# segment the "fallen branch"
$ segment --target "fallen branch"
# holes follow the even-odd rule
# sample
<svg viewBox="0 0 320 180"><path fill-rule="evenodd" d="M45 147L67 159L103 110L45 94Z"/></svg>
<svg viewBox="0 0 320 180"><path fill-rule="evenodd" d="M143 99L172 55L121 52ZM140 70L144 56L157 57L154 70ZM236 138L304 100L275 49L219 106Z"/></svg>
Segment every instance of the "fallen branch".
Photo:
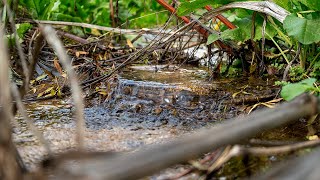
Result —
<svg viewBox="0 0 320 180"><path fill-rule="evenodd" d="M149 29L145 28L144 28L140 30L130 29L126 29L114 28L96 25L85 23L72 22L58 21L37 20L32 20L35 22L41 24L58 25L71 26L75 26L92 29L95 29L109 32L121 34L138 34L142 33L147 34L157 34L161 32L162 33L167 34L171 34L173 33L167 32L162 32L162 30Z"/></svg>
<svg viewBox="0 0 320 180"><path fill-rule="evenodd" d="M243 155L251 155L255 156L264 155L264 156L269 155L274 155L288 153L301 149L305 148L309 148L313 147L318 146L320 145L320 140L312 140L314 141L309 141L301 142L293 144L280 146L272 147L250 147L250 148L243 146L237 145L233 146L225 156L222 156L214 163L208 168L208 173L210 173L218 169L224 164L230 160L231 158Z"/></svg>
<svg viewBox="0 0 320 180"><path fill-rule="evenodd" d="M67 38L71 39L78 42L82 44L88 44L91 42L87 40L77 36L63 31L57 30L57 34L61 36L63 36ZM97 46L103 50L106 50L107 48L105 46L98 43Z"/></svg>
<svg viewBox="0 0 320 180"><path fill-rule="evenodd" d="M258 1L260 2L254 1L248 1L244 2L236 2L228 4L212 10L204 14L203 16L205 20L206 21L210 20L212 17L224 11L236 8L241 8L255 11L259 12L264 13L273 17L282 23L286 17L286 16L290 14L288 11L276 4L272 2L268 1Z"/></svg>
<svg viewBox="0 0 320 180"><path fill-rule="evenodd" d="M9 67L9 56L7 51L8 49L6 45L4 35L3 28L0 28L0 82L1 86L0 91L0 165L1 163L0 170L0 175L1 179L22 179L22 174L24 166L20 160L20 155L17 159L17 152L12 141L12 128L10 122L13 118L12 109L10 88Z"/></svg>
<svg viewBox="0 0 320 180"><path fill-rule="evenodd" d="M319 164L320 158L320 148L316 148L313 152L307 155L292 159L281 163L273 168L268 172L261 175L261 174L251 179L267 180L272 179L286 179L295 180L308 179L312 180L315 179L319 179L320 175L320 168Z"/></svg>

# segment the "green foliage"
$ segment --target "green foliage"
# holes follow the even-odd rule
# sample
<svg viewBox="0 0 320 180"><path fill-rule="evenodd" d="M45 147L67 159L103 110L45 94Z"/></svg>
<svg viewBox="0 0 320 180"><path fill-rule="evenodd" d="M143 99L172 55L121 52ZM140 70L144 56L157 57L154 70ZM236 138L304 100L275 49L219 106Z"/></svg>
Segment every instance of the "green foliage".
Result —
<svg viewBox="0 0 320 180"><path fill-rule="evenodd" d="M178 15L180 16L189 14L197 9L202 8L207 5L211 5L214 7L218 7L216 6L227 4L232 2L241 1L246 1L244 0L194 0L190 1L186 0L180 0L181 3L178 9Z"/></svg>
<svg viewBox="0 0 320 180"><path fill-rule="evenodd" d="M103 0L89 0L91 1L83 0L74 1L52 0L21 0L19 2L21 8L26 8L27 11L30 12L31 16L36 19L47 20L58 20L63 21L82 22L106 26L112 26L110 15L109 1ZM139 28L144 27L153 26L157 24L163 24L168 17L168 13L165 11L161 12L159 16L157 11L163 10L161 6L156 1L150 0L146 1L122 0L119 1L119 13L117 17L116 10L116 0L113 1L114 11L114 15L119 24L118 25L126 24L130 27L135 27Z"/></svg>
<svg viewBox="0 0 320 180"><path fill-rule="evenodd" d="M32 28L32 25L29 23L23 23L21 24L16 24L17 37L19 42L23 42L23 38L25 34L28 30ZM6 37L8 41L9 46L14 46L15 44L15 38L13 33L9 34L7 34Z"/></svg>
<svg viewBox="0 0 320 180"><path fill-rule="evenodd" d="M290 80L294 82L299 81L305 78L306 77L306 73L304 69L300 66L293 66L290 70L289 74Z"/></svg>
<svg viewBox="0 0 320 180"><path fill-rule="evenodd" d="M215 41L221 38L221 39L226 40L228 39L243 42L249 40L251 37L251 31L253 23L252 24L252 19L248 17L246 17L233 22L239 28L233 29L228 29L222 32L221 33L220 35L216 34L211 34L208 38L207 44L210 44ZM255 35L253 39L256 40L260 40L262 37L262 26L263 20L261 17L257 17L255 23ZM277 32L271 25L267 24L266 29L266 33L272 37L274 37L277 33ZM268 38L268 36L265 37Z"/></svg>
<svg viewBox="0 0 320 180"><path fill-rule="evenodd" d="M267 57L271 59L281 59L278 63L289 62L293 60L294 56L285 52L286 51L291 48L295 51L301 47L300 55L298 57L299 61L298 65L294 64L290 69L289 74L291 81L300 81L308 76L320 78L320 6L320 0L273 0L272 1L290 12L291 14L286 17L283 24L275 20L271 17L267 17L267 24L265 34L266 39L270 39L273 43L274 47L267 46L265 50L270 52L268 48L274 48L275 46L281 56ZM227 43L231 40L233 43L244 42L251 38L252 29L252 19L253 11L242 9L231 9L222 13L238 28L230 30L225 27L221 28L219 33L213 33L208 37L207 44L210 44L219 39ZM196 12L197 9L202 9L206 5L210 5L215 8L217 8L229 3L242 1L246 0L211 0L207 1L203 0L191 0L193 1L183 0L178 10L179 15L185 15L192 12ZM253 40L258 41L263 37L261 33L262 29L263 20L258 12L255 21L255 32Z"/></svg>
<svg viewBox="0 0 320 180"><path fill-rule="evenodd" d="M34 17L40 19L48 19L52 10L54 10L55 4L56 2L52 0L20 0L19 3L21 3L22 6L27 8L27 9L31 14Z"/></svg>
<svg viewBox="0 0 320 180"><path fill-rule="evenodd" d="M310 9L313 10L315 10L320 11L320 1L318 0L296 0L294 1L300 2Z"/></svg>
<svg viewBox="0 0 320 180"><path fill-rule="evenodd" d="M219 40L220 36L220 35L216 33L212 33L214 34L209 35L207 42L207 45L211 44L216 41Z"/></svg>
<svg viewBox="0 0 320 180"><path fill-rule="evenodd" d="M313 43L318 42L320 41L320 19L313 20L309 20L305 18L298 17L294 15L290 15L286 17L286 18L283 25L289 36L293 36L295 38L300 42L303 44L309 44Z"/></svg>
<svg viewBox="0 0 320 180"><path fill-rule="evenodd" d="M283 8L290 11L291 7L291 0L273 0L273 2L277 4Z"/></svg>
<svg viewBox="0 0 320 180"><path fill-rule="evenodd" d="M314 86L314 84L316 81L316 79L314 78L310 78L301 81L297 83L291 83L284 86L283 87L281 91L281 97L286 100L289 101L296 97L297 96L305 92L308 92L313 91L319 93L319 89Z"/></svg>
<svg viewBox="0 0 320 180"><path fill-rule="evenodd" d="M32 25L29 23L24 23L20 24L16 24L17 33L19 37L20 38L22 39L27 31L32 28Z"/></svg>

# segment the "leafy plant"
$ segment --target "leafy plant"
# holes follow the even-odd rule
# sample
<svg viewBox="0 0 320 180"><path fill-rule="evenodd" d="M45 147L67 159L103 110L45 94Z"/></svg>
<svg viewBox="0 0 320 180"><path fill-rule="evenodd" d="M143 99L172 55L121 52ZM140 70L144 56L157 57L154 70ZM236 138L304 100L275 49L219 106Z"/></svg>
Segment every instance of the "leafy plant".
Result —
<svg viewBox="0 0 320 180"><path fill-rule="evenodd" d="M101 0L94 0L88 1L84 0L74 1L50 0L19 0L20 8L26 9L31 15L34 19L47 20L57 20L64 21L81 22L94 24L106 26L111 26L112 23L110 17L109 1ZM119 22L118 26L119 25L125 24L131 27L135 27L139 28L149 26L153 26L157 24L163 24L168 17L168 13L165 11L159 12L163 8L155 1L149 0L149 2L143 1L139 1L129 0L127 1L119 0L117 6L114 0L114 8L118 7L119 14L114 14ZM157 15L160 13L162 15Z"/></svg>
<svg viewBox="0 0 320 180"><path fill-rule="evenodd" d="M299 17L295 16L297 15L292 14L292 15L287 16L284 22L283 26L284 28L287 32L289 36L293 36L296 39L301 43L303 44L307 44L316 43L320 41L320 19L312 19L310 20L305 18Z"/></svg>
<svg viewBox="0 0 320 180"><path fill-rule="evenodd" d="M17 37L20 43L21 42L23 41L23 38L25 34L28 30L32 28L32 25L29 23L22 23L20 24L16 24L17 35L18 35ZM13 33L7 35L6 36L8 40L8 42L10 46L14 46L15 42L15 38Z"/></svg>
<svg viewBox="0 0 320 180"><path fill-rule="evenodd" d="M270 63L284 64L285 68L292 60L296 60L288 67L291 67L289 73L291 80L296 81L301 80L307 76L316 77L316 78L320 77L319 69L320 59L320 0L273 0L273 2L285 9L290 13L286 16L282 25L280 22L269 16L266 20L265 38L271 40L275 46L264 46L264 55ZM262 31L263 19L258 12L255 18L255 23L252 22L253 16L253 11L242 9L230 9L222 13L232 22L238 28L230 30L225 27L220 28L220 32L211 34L208 38L207 45L219 39L227 43L233 40L233 44L237 44L245 42L251 38L252 26L254 23L255 29L253 40L261 46ZM182 0L178 10L179 15L186 15L190 13L195 13L198 9L202 9L206 5L210 5L215 8L222 7L222 6L233 2L245 1L247 0L206 0L194 0L192 1ZM281 54L281 58L278 56L266 56L269 54L275 54L273 47L276 47L277 53ZM294 53L300 55L295 58ZM287 53L291 51L293 53Z"/></svg>
<svg viewBox="0 0 320 180"><path fill-rule="evenodd" d="M313 92L318 94L320 93L320 89L317 87L315 87L316 78L310 78L301 81L297 83L290 83L284 86L283 87L281 91L281 97L286 100L289 101L296 97L297 96L305 92Z"/></svg>
<svg viewBox="0 0 320 180"><path fill-rule="evenodd" d="M229 40L234 40L243 42L249 40L251 37L251 30L253 25L252 20L253 19L248 16L237 21L236 19L233 23L239 28L233 29L229 29L224 31L220 34L219 35L214 33L209 36L208 39L207 44L210 44L215 41L221 38L221 39L226 40L231 39ZM256 32L254 38L252 39L256 40L260 40L262 37L262 28L263 20L261 17L257 17L255 23L256 28ZM266 27L266 32L270 37L274 37L277 33L277 32L272 26L268 24Z"/></svg>
<svg viewBox="0 0 320 180"><path fill-rule="evenodd" d="M35 18L40 19L47 19L50 17L51 13L57 6L60 1L48 0L20 0L19 2L22 6L27 8L28 12Z"/></svg>

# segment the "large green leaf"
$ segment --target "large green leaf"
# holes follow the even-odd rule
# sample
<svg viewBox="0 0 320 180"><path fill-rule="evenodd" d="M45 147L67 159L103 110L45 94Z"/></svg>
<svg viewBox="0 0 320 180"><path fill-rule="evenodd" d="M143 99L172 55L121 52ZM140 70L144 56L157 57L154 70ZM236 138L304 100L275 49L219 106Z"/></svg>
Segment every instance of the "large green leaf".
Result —
<svg viewBox="0 0 320 180"><path fill-rule="evenodd" d="M297 0L299 1L303 4L309 8L313 10L320 10L320 0Z"/></svg>
<svg viewBox="0 0 320 180"><path fill-rule="evenodd" d="M248 17L240 20L233 22L239 27L235 29L228 29L221 33L221 38L224 39L229 39L239 41L245 41L251 38L252 20L252 19ZM261 17L257 17L256 19L255 26L256 26L254 40L260 40L262 37L262 26L263 20ZM273 37L274 36L278 33L277 32L273 27L268 24L267 24L266 28L266 32L271 36Z"/></svg>
<svg viewBox="0 0 320 180"><path fill-rule="evenodd" d="M55 1L51 0L24 0L20 2L22 3L21 4L25 5L25 6L30 12L33 16L39 19L44 19L48 18L48 15L51 9L53 8Z"/></svg>
<svg viewBox="0 0 320 180"><path fill-rule="evenodd" d="M281 92L281 97L286 100L288 101L291 100L297 96L303 93L313 89L314 88L313 84L317 81L316 80L315 78L309 78L297 83L293 83L285 85L282 89Z"/></svg>
<svg viewBox="0 0 320 180"><path fill-rule="evenodd" d="M221 38L224 39L229 39L239 41L245 41L251 38L251 32L252 22L250 19L246 18L244 18L237 22L237 24L238 28L234 29L230 29L226 30L225 31L221 33Z"/></svg>
<svg viewBox="0 0 320 180"><path fill-rule="evenodd" d="M289 11L291 10L291 8L290 4L291 4L290 0L273 0L273 2L285 9Z"/></svg>
<svg viewBox="0 0 320 180"><path fill-rule="evenodd" d="M283 25L289 36L293 36L295 38L300 42L303 44L309 44L320 41L320 19L312 20L298 17L294 15L290 15L286 17L286 18Z"/></svg>
<svg viewBox="0 0 320 180"><path fill-rule="evenodd" d="M215 33L212 34L208 37L207 44L208 45L218 40L219 39L219 35Z"/></svg>

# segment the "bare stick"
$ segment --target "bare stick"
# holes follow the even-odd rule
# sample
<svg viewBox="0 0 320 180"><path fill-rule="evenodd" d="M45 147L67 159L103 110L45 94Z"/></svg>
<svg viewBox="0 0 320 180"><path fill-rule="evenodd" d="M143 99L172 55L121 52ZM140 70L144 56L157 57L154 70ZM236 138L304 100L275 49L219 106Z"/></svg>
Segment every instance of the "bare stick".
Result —
<svg viewBox="0 0 320 180"><path fill-rule="evenodd" d="M298 48L295 56L291 62L287 65L283 74L282 82L283 81L287 81L287 76L292 65L297 59L298 61L298 59L300 55L301 49L301 45L302 44L298 43Z"/></svg>
<svg viewBox="0 0 320 180"><path fill-rule="evenodd" d="M159 30L156 30L144 28L141 30L127 29L113 28L102 26L85 23L70 22L58 21L51 21L37 20L33 20L37 23L42 24L59 25L72 26L76 26L93 29L97 29L99 30L111 32L121 34L137 34L141 33L150 34L156 34L160 32ZM165 32L163 33L167 34L171 34L173 33Z"/></svg>
<svg viewBox="0 0 320 180"><path fill-rule="evenodd" d="M319 164L320 158L320 148L316 148L313 152L307 155L302 156L283 162L282 162L270 170L270 171L252 178L253 179L265 180L274 179L286 179L295 180L308 179L312 180L315 179L319 179L320 175L320 168Z"/></svg>
<svg viewBox="0 0 320 180"><path fill-rule="evenodd" d="M208 168L209 173L219 168L233 157L249 154L247 155L253 155L257 156L262 155L272 155L288 153L301 149L305 148L309 148L313 147L318 146L320 145L320 140L311 140L313 141L308 141L287 145L272 147L254 147L248 148L244 146L236 145L231 149L227 155L223 156Z"/></svg>
<svg viewBox="0 0 320 180"><path fill-rule="evenodd" d="M24 54L18 37L12 12L9 6L6 1L7 0L3 0L4 3L6 7L7 13L11 27L12 30L14 35L15 43L17 47L20 60L21 60L21 64L23 69L24 76L23 87L25 92L27 92L29 88L29 72L26 59Z"/></svg>
<svg viewBox="0 0 320 180"><path fill-rule="evenodd" d="M32 49L30 43L29 49L29 72L28 77L25 81L26 84L29 84L30 79L31 79L35 70L36 65L39 59L39 55L44 45L44 38L42 34L37 30L33 36L31 37L34 37L34 44ZM25 95L26 91L25 92L21 91L20 90L20 94L21 98ZM29 42L31 43L32 41ZM29 81L27 81L28 79Z"/></svg>
<svg viewBox="0 0 320 180"><path fill-rule="evenodd" d="M74 101L75 105L75 118L77 122L77 127L76 131L77 135L76 140L77 141L79 150L83 150L84 142L84 134L85 122L83 113L84 107L81 88L80 87L75 73L72 67L71 62L71 61L66 53L66 51L64 48L62 43L56 35L56 33L53 28L47 25L44 26L40 25L40 29L43 33L48 42L56 52L59 59L64 68L67 72L70 81L72 94L72 97Z"/></svg>
<svg viewBox="0 0 320 180"><path fill-rule="evenodd" d="M1 179L22 179L21 175L22 171L19 168L16 160L17 152L13 144L12 139L12 128L10 122L13 118L12 112L12 108L10 91L9 68L8 56L7 47L5 43L4 36L3 28L1 23L0 25L0 83L1 86L0 91L0 162L1 166L0 167L0 171Z"/></svg>
<svg viewBox="0 0 320 180"><path fill-rule="evenodd" d="M91 42L87 40L77 36L73 34L68 33L63 31L57 30L57 34L68 38L78 42L82 44L88 44ZM102 49L105 50L106 50L106 47L105 46L98 43L97 46Z"/></svg>

